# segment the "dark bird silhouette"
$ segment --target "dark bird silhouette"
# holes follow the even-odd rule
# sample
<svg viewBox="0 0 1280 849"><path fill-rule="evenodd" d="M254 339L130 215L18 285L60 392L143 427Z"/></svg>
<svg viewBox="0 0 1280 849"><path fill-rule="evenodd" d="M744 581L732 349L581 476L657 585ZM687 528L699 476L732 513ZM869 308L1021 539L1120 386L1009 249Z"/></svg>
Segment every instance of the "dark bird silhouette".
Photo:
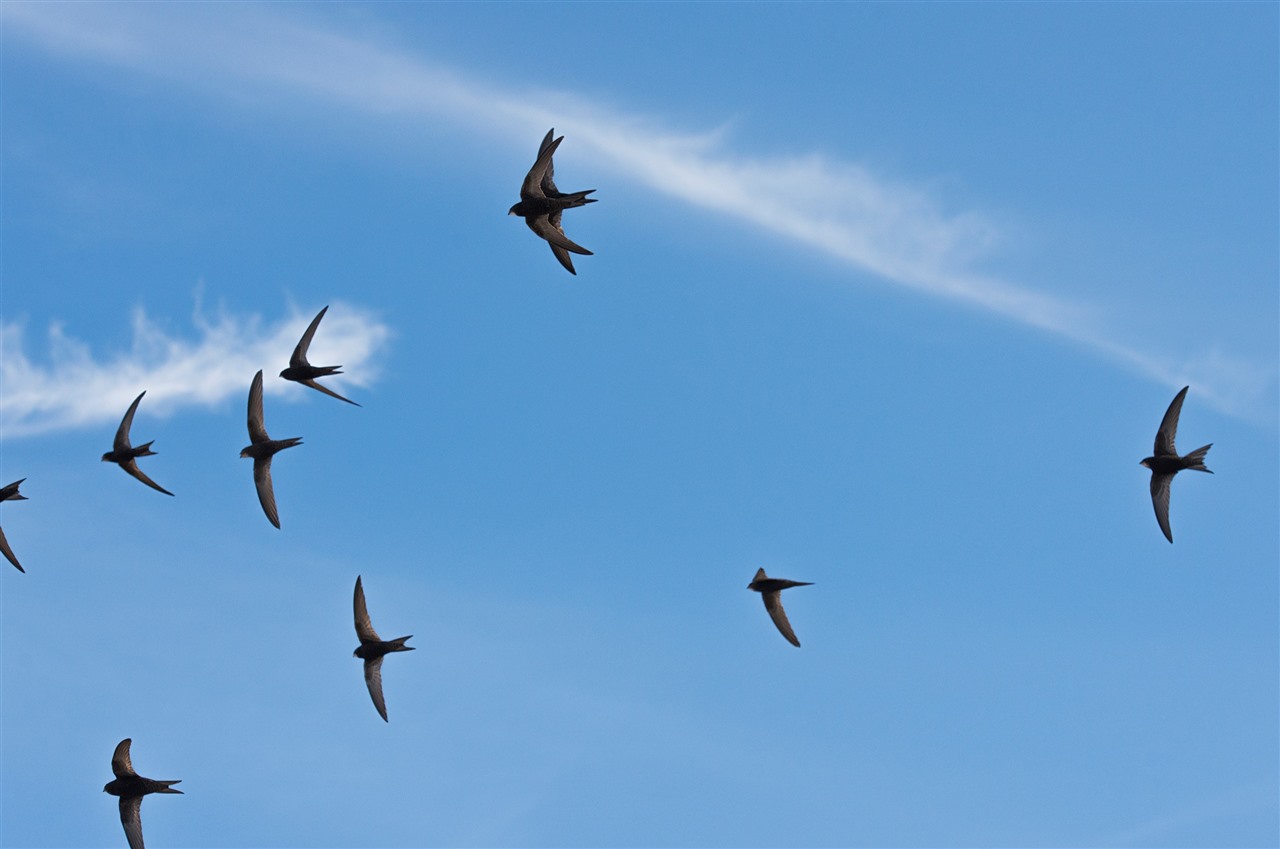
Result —
<svg viewBox="0 0 1280 849"><path fill-rule="evenodd" d="M1170 544L1173 540L1168 514L1171 483L1178 471L1189 469L1212 473L1204 464L1204 459L1212 443L1201 447L1184 456L1178 454L1174 446L1180 413L1189 386L1183 388L1175 397L1166 411L1155 438L1153 456L1143 459L1140 464L1152 471L1150 490L1155 512L1160 527Z"/></svg>
<svg viewBox="0 0 1280 849"><path fill-rule="evenodd" d="M553 138L553 128L543 139L535 163L525 178L520 191L521 201L510 208L509 214L523 217L531 230L548 243L554 255L570 273L577 275L568 252L592 256L592 252L571 241L565 235L561 224L562 210L580 207L598 200L586 197L595 189L565 194L558 190L553 179L553 155L564 137Z"/></svg>
<svg viewBox="0 0 1280 849"><path fill-rule="evenodd" d="M800 644L792 629L780 600L780 591L793 587L812 585L812 582L801 582L784 579L769 578L762 567L757 572L752 582L748 585L748 589L761 593L765 607L779 631L791 644L799 648Z"/></svg>
<svg viewBox="0 0 1280 849"><path fill-rule="evenodd" d="M364 678L375 708L384 721L388 721L381 679L381 669L384 656L392 652L407 651L416 649L403 644L413 635L406 636L387 641L381 640L372 625L367 609L360 576L357 576L354 593L354 625L361 645L354 651L353 656L363 659Z"/></svg>
<svg viewBox="0 0 1280 849"><path fill-rule="evenodd" d="M27 497L19 494L19 485L26 480L24 478L9 484L0 489L0 502L7 500L27 500ZM0 527L0 550L13 566L25 574L25 570L20 564L7 541L2 529Z"/></svg>
<svg viewBox="0 0 1280 849"><path fill-rule="evenodd" d="M249 393L247 423L251 444L242 449L240 458L252 457L254 461L253 471L256 490L265 515L276 528L280 528L271 475L271 464L273 456L278 452L301 443L302 438L291 438L280 440L271 440L264 425L263 400L263 373L260 369L254 377Z"/></svg>
<svg viewBox="0 0 1280 849"><path fill-rule="evenodd" d="M120 818L131 849L144 849L140 812L143 796L153 793L180 794L184 792L171 788L181 780L164 781L150 779L137 775L131 763L130 754L131 738L126 738L118 744L113 754L111 764L115 779L104 786L104 792L119 797Z"/></svg>
<svg viewBox="0 0 1280 849"><path fill-rule="evenodd" d="M112 451L102 455L102 461L116 463L127 473L148 486L162 493L172 496L173 494L156 483L138 468L136 458L142 456L151 456L156 454L150 448L154 440L133 448L130 441L130 429L137 407L145 394L144 390L132 403L122 420L115 437Z"/></svg>
<svg viewBox="0 0 1280 849"><path fill-rule="evenodd" d="M328 309L327 305L315 316L292 353L289 367L280 372L280 377L307 386L338 399L357 406L362 406L317 383L315 378L332 375L342 374L340 365L320 367L311 365L307 359L307 351L318 326Z"/></svg>

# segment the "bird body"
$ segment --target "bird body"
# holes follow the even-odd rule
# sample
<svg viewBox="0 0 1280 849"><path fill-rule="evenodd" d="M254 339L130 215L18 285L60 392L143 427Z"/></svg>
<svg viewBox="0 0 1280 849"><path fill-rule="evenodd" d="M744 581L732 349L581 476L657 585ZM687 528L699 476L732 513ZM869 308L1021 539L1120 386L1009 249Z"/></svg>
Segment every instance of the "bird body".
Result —
<svg viewBox="0 0 1280 849"><path fill-rule="evenodd" d="M343 374L340 370L343 366L312 366L307 359L307 352L317 328L328 309L327 304L313 319L295 348L290 359L290 366L279 373L280 377L309 387L355 406L362 406L316 382L316 378L325 376Z"/></svg>
<svg viewBox="0 0 1280 849"><path fill-rule="evenodd" d="M130 849L144 849L140 812L142 797L153 793L180 794L184 791L171 788L181 780L155 780L139 776L132 766L130 756L131 738L126 738L117 745L112 758L112 770L116 778L104 786L104 792L119 797L120 815Z"/></svg>
<svg viewBox="0 0 1280 849"><path fill-rule="evenodd" d="M263 510L267 518L276 528L280 527L271 474L271 463L275 453L302 443L302 437L276 440L270 438L265 428L263 406L263 373L260 369L254 377L249 393L247 411L247 423L251 444L242 449L240 457L254 459L253 471L256 490Z"/></svg>
<svg viewBox="0 0 1280 849"><path fill-rule="evenodd" d="M1173 539L1168 513L1172 479L1180 471L1186 469L1212 473L1203 463L1212 443L1205 445L1185 455L1179 455L1175 446L1176 433L1181 410L1189 385L1177 394L1166 411L1155 438L1153 455L1142 460L1139 464L1151 470L1150 490L1154 509L1159 526L1170 543Z"/></svg>
<svg viewBox="0 0 1280 849"><path fill-rule="evenodd" d="M577 208L598 200L586 197L595 189L569 193L560 192L554 182L553 156L564 137L553 138L554 129L548 131L542 142L534 165L527 174L520 191L521 201L511 207L508 214L523 217L528 227L541 238L547 241L554 255L569 272L576 274L569 252L592 256L592 252L576 244L565 236L561 223L562 213L565 209Z"/></svg>
<svg viewBox="0 0 1280 849"><path fill-rule="evenodd" d="M780 594L782 590L794 587L812 585L812 582L804 582L768 577L764 569L759 568L752 582L748 585L748 589L761 593L765 607L779 631L794 646L799 647L800 643L792 629L780 599Z"/></svg>
<svg viewBox="0 0 1280 849"><path fill-rule="evenodd" d="M134 415L142 398L146 394L145 389L130 405L119 426L113 444L113 450L102 455L102 461L116 463L127 473L157 491L172 496L173 494L156 483L139 469L136 461L138 457L156 455L150 448L154 440L139 446L132 446L130 440L130 430Z"/></svg>
<svg viewBox="0 0 1280 849"><path fill-rule="evenodd" d="M367 687L375 707L384 721L388 721L381 679L381 669L384 656L389 653L415 650L415 647L410 647L404 644L412 635L403 636L389 641L382 641L373 627L368 613L360 575L355 584L354 599L354 615L355 629L361 645L355 649L352 656L360 658L364 661L364 675Z"/></svg>
<svg viewBox="0 0 1280 849"><path fill-rule="evenodd" d="M0 502L8 500L29 500L19 493L19 485L25 481L25 478L6 485L0 489ZM20 564L7 541L2 528L0 528L0 551L13 566L25 574L25 570Z"/></svg>

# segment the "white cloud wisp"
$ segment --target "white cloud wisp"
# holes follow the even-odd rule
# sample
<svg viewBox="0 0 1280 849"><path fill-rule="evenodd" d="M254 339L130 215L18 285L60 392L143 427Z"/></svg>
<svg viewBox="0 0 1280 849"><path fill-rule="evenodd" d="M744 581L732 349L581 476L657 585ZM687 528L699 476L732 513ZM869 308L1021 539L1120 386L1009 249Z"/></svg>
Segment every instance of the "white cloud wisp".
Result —
<svg viewBox="0 0 1280 849"><path fill-rule="evenodd" d="M334 115L389 116L438 124L442 119L492 137L527 142L554 126L573 134L575 153L649 189L740 221L892 283L983 310L1075 343L1144 377L1175 388L1194 380L1207 402L1230 413L1256 418L1276 380L1276 366L1210 351L1187 358L1154 352L1118 339L1087 306L972 270L1001 234L995 224L977 212L950 213L926 191L878 176L863 166L813 155L752 158L725 149L725 131L690 135L561 93L503 90L430 65L412 53L372 37L346 35L302 16L282 15L255 5L50 4L7 2L2 9L8 33L22 35L58 54L119 66L230 101L316 103Z"/></svg>
<svg viewBox="0 0 1280 849"><path fill-rule="evenodd" d="M290 354L313 316L295 311L288 317L268 324L258 316L235 316L223 313L210 320L197 309L193 321L199 336L195 340L174 337L149 320L142 309L135 310L132 321L133 338L130 350L96 360L88 345L67 335L57 323L49 328L49 361L38 364L27 355L22 324L5 322L0 328L0 384L3 388L0 427L6 439L88 426L115 425L136 394L146 389L148 413L163 416L191 406L211 407L230 398L244 395L254 372L263 367L270 376L288 364ZM316 364L343 363L345 373L329 380L336 388L345 384L367 386L377 374L373 358L386 346L392 331L368 311L336 302L326 315L313 347ZM270 395L285 392L285 381L268 380L264 388Z"/></svg>

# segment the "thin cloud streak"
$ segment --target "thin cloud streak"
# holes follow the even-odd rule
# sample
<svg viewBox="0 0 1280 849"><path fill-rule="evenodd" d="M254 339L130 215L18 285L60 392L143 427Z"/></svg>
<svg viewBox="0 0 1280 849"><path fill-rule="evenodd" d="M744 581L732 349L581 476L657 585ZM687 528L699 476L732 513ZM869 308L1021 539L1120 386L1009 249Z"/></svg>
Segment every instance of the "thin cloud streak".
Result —
<svg viewBox="0 0 1280 849"><path fill-rule="evenodd" d="M241 102L313 99L331 111L335 106L366 114L419 117L436 125L442 117L493 137L526 143L552 125L573 134L576 157L592 159L647 188L749 224L898 285L966 304L1073 342L1154 381L1174 388L1193 381L1206 401L1226 412L1255 419L1277 377L1276 366L1212 353L1186 360L1144 351L1117 340L1091 308L972 270L1002 237L998 225L976 212L947 213L928 192L874 175L868 168L815 155L766 158L743 157L725 149L726 131L695 135L677 132L561 93L503 91L431 66L412 54L371 38L361 39L325 30L312 21L242 5L44 4L9 2L2 7L7 32L25 34L56 52L112 63Z"/></svg>
<svg viewBox="0 0 1280 849"><path fill-rule="evenodd" d="M294 311L287 318L268 324L259 315L235 316L223 312L209 320L197 308L192 320L199 337L193 340L169 335L139 308L133 313L131 349L96 359L88 345L68 335L58 323L48 329L48 363L35 363L26 353L25 328L17 322L0 324L0 383L3 387L0 429L6 439L76 428L116 424L132 399L146 389L148 414L165 416L187 407L212 407L234 397L243 397L254 373L261 367L272 375L289 364L289 356L314 314ZM392 331L372 314L347 304L334 303L313 346L318 362L341 363L349 370L331 382L365 386L376 376L374 357L387 345ZM287 383L268 379L265 388L269 394L285 394Z"/></svg>

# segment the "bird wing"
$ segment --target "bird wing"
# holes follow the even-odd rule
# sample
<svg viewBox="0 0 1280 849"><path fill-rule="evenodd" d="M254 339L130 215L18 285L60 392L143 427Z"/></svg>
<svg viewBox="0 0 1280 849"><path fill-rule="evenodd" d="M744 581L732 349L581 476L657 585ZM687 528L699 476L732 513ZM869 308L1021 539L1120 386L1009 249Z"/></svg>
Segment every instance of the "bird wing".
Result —
<svg viewBox="0 0 1280 849"><path fill-rule="evenodd" d="M118 778L137 775L132 766L130 756L131 738L124 738L117 746L113 753L111 764L114 775Z"/></svg>
<svg viewBox="0 0 1280 849"><path fill-rule="evenodd" d="M1171 484L1174 474L1159 474L1153 472L1150 484L1150 489L1155 513L1160 527L1167 539L1172 543L1173 539L1169 519L1169 507Z"/></svg>
<svg viewBox="0 0 1280 849"><path fill-rule="evenodd" d="M792 629L780 600L780 591L762 593L764 604L775 625L783 636L796 647L801 646Z"/></svg>
<svg viewBox="0 0 1280 849"><path fill-rule="evenodd" d="M2 529L0 529L0 553L3 553L6 558L15 567L21 572L26 573L13 553L5 537Z"/></svg>
<svg viewBox="0 0 1280 849"><path fill-rule="evenodd" d="M271 457L254 459L254 482L261 505L267 518L276 528L280 528L271 475Z"/></svg>
<svg viewBox="0 0 1280 849"><path fill-rule="evenodd" d="M552 157L562 140L563 136L554 140L548 145L542 146L537 160L524 179L520 192L522 200L545 197L542 187L542 181L544 176L551 164Z"/></svg>
<svg viewBox="0 0 1280 849"><path fill-rule="evenodd" d="M367 687L375 707L384 721L388 721L382 686L381 671L382 663L384 658L380 657L364 660L364 675Z"/></svg>
<svg viewBox="0 0 1280 849"><path fill-rule="evenodd" d="M381 641L373 627L368 613L360 576L358 576L354 593L354 619L355 627L358 637L362 642L373 641Z"/></svg>
<svg viewBox="0 0 1280 849"><path fill-rule="evenodd" d="M145 389L132 403L123 418L115 435L113 447L116 452L125 451L131 447L130 438L130 429L137 408L142 398L145 394Z"/></svg>
<svg viewBox="0 0 1280 849"><path fill-rule="evenodd" d="M564 268L576 276L576 271L573 265L570 254L562 248L554 244L548 244L554 255Z"/></svg>
<svg viewBox="0 0 1280 849"><path fill-rule="evenodd" d="M1169 455L1176 455L1175 440L1179 417L1185 396L1190 386L1183 388L1175 397L1168 408L1163 418L1155 439L1154 450L1154 456Z"/></svg>
<svg viewBox="0 0 1280 849"><path fill-rule="evenodd" d="M306 355L313 337L320 322L327 311L327 304L313 319L292 353L290 360L290 367L295 367L309 365Z"/></svg>
<svg viewBox="0 0 1280 849"><path fill-rule="evenodd" d="M567 238L559 224L559 217L557 213L555 222L550 221L552 215L543 215L526 218L526 223L533 232L554 246L558 246L566 250L583 255L593 255L591 251L584 248Z"/></svg>
<svg viewBox="0 0 1280 849"><path fill-rule="evenodd" d="M555 197L560 197L560 193L553 180L554 172L554 165L553 160L548 159L546 169L541 181L541 187L544 195L550 198ZM542 155L553 142L554 128L548 131L539 148L538 155L540 159Z"/></svg>
<svg viewBox="0 0 1280 849"><path fill-rule="evenodd" d="M140 811L143 796L122 796L119 800L120 817L128 842L130 849L144 849Z"/></svg>
<svg viewBox="0 0 1280 849"><path fill-rule="evenodd" d="M173 494L156 483L144 473L139 468L135 459L131 459L124 462L120 463L121 468L133 477L154 489L165 494L172 496Z"/></svg>
<svg viewBox="0 0 1280 849"><path fill-rule="evenodd" d="M326 387L320 384L315 379L304 379L297 382L348 403L357 406L361 406L360 404L342 396Z"/></svg>
<svg viewBox="0 0 1280 849"><path fill-rule="evenodd" d="M256 443L268 441L270 438L265 427L263 405L263 372L259 369L254 378L249 393L247 411L247 425L251 442ZM258 477L257 464L255 460L255 481ZM269 469L267 473L268 489L270 485Z"/></svg>

